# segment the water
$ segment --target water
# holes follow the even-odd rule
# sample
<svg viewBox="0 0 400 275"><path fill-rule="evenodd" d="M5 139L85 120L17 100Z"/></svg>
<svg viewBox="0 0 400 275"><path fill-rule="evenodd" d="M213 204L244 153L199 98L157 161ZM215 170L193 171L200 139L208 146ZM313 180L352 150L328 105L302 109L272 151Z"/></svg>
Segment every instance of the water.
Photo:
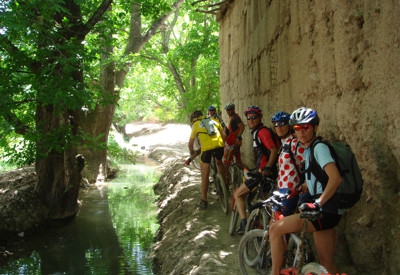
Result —
<svg viewBox="0 0 400 275"><path fill-rule="evenodd" d="M62 228L52 229L40 234L32 241L23 245L26 256L11 262L6 267L0 267L0 274L75 274L79 275L94 274L100 275L105 274L115 275L120 274L139 274L143 275L152 274L151 260L147 257L151 247L153 237L157 229L155 198L152 187L158 180L160 174L154 166L139 164L135 165L124 165L118 177L100 188L92 188L88 190L82 190L79 198L82 202L82 207L80 212L74 220Z"/></svg>

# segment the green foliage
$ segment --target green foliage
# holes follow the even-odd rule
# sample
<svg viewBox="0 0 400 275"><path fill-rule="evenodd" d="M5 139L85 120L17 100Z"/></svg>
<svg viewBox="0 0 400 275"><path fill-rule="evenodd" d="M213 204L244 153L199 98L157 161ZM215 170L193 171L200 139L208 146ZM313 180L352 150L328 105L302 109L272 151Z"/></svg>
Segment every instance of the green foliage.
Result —
<svg viewBox="0 0 400 275"><path fill-rule="evenodd" d="M108 151L108 157L112 163L118 164L119 163L129 163L136 164L137 160L139 157L139 152L135 151L129 149L129 146L125 146L120 140L119 144L116 140L116 138L112 133L109 137L107 149Z"/></svg>
<svg viewBox="0 0 400 275"><path fill-rule="evenodd" d="M135 65L125 81L124 88L121 92L121 99L115 115L115 121L121 126L141 118L145 119L155 117L162 121L188 122L188 116L195 108L204 110L210 105L220 106L219 83L219 56L218 39L219 31L218 24L211 16L198 13L194 11L189 3L182 6L176 23L171 16L166 24L169 28L153 38L151 42L147 43L139 55L131 57ZM177 75L172 74L171 68L174 68ZM180 83L183 89L177 88ZM166 37L170 37L168 44ZM178 77L180 82L176 82Z"/></svg>

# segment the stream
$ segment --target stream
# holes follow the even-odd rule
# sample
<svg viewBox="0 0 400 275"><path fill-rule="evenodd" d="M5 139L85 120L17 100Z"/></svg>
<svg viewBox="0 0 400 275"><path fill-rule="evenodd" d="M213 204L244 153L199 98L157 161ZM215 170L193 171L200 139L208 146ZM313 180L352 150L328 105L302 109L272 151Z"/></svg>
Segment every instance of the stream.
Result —
<svg viewBox="0 0 400 275"><path fill-rule="evenodd" d="M143 275L152 274L152 263L148 256L151 249L153 238L158 227L156 216L155 196L152 187L158 180L161 174L154 163L131 165L120 165L121 170L117 178L102 185L94 186L88 189L82 189L79 198L82 204L81 210L76 218L66 226L47 230L43 233L36 236L34 240L27 242L24 246L25 257L13 261L4 267L0 267L0 274L44 274L75 274L79 275L94 274L98 275L137 274Z"/></svg>

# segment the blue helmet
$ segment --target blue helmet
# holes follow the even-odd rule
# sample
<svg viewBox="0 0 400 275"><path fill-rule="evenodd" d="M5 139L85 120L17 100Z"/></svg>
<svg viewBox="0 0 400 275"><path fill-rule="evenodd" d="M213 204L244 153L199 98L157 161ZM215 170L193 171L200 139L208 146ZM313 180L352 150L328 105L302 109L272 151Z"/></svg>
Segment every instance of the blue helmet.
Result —
<svg viewBox="0 0 400 275"><path fill-rule="evenodd" d="M290 119L290 114L286 113L287 112L280 111L273 115L272 120L271 118L271 122L285 121L289 121Z"/></svg>
<svg viewBox="0 0 400 275"><path fill-rule="evenodd" d="M316 111L309 108L303 107L300 108L294 111L290 117L290 125L303 124L309 123L313 125L319 125L319 119L318 115Z"/></svg>
<svg viewBox="0 0 400 275"><path fill-rule="evenodd" d="M216 110L216 107L212 105L211 104L208 108L209 112L210 111Z"/></svg>

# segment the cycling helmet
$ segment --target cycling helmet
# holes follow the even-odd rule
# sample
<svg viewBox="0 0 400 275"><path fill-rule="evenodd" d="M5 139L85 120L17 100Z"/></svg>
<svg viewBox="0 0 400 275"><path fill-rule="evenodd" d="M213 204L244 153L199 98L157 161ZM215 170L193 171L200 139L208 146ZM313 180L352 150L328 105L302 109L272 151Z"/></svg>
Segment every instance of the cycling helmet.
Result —
<svg viewBox="0 0 400 275"><path fill-rule="evenodd" d="M319 118L316 111L309 108L301 107L293 112L290 118L289 124L291 125L300 124L304 124L309 123L315 125L319 125Z"/></svg>
<svg viewBox="0 0 400 275"><path fill-rule="evenodd" d="M257 106L249 106L247 110L244 111L244 115L247 116L249 114L256 114L260 116L262 116L262 110Z"/></svg>
<svg viewBox="0 0 400 275"><path fill-rule="evenodd" d="M271 122L285 121L289 121L290 119L290 114L289 114L285 112L281 111L282 112L276 112L278 113L274 114L271 120Z"/></svg>
<svg viewBox="0 0 400 275"><path fill-rule="evenodd" d="M203 116L202 111L198 110L196 110L191 114L190 118L190 122L193 123L197 120L202 116Z"/></svg>
<svg viewBox="0 0 400 275"><path fill-rule="evenodd" d="M211 104L208 108L209 112L210 111L216 110L216 107L212 105Z"/></svg>
<svg viewBox="0 0 400 275"><path fill-rule="evenodd" d="M228 103L227 105L226 103L225 110L230 110L235 108L235 105L232 103Z"/></svg>

